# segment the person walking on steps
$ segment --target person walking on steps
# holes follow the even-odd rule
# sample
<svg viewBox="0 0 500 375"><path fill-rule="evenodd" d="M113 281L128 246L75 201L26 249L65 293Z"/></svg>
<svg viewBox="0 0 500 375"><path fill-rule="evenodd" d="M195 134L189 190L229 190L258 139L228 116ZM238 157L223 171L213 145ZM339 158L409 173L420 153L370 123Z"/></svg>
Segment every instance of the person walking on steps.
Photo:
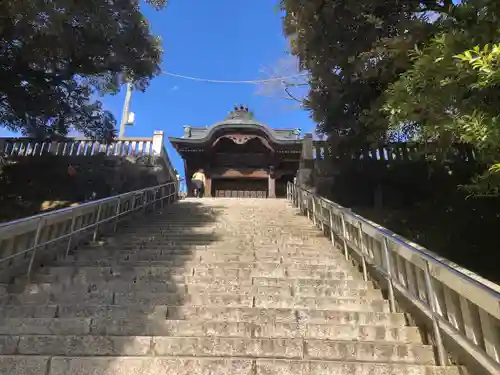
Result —
<svg viewBox="0 0 500 375"><path fill-rule="evenodd" d="M196 197L201 198L204 190L206 179L203 168L198 170L198 171L193 174L191 181L194 187L193 190L193 195Z"/></svg>

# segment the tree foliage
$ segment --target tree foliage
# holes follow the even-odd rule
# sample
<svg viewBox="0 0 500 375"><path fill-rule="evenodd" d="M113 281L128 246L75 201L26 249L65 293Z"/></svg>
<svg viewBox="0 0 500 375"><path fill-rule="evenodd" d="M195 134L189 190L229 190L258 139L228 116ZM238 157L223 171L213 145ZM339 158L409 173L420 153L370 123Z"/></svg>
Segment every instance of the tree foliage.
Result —
<svg viewBox="0 0 500 375"><path fill-rule="evenodd" d="M284 13L284 31L292 41L292 52L299 57L302 67L311 72L310 89L306 104L321 130L331 135L343 133L350 144L378 142L396 136L424 141L438 141L444 149L453 142L469 142L477 148L479 161L491 166L487 173L474 181L477 191L487 189L496 194L500 193L500 178L494 175L500 168L500 129L499 82L500 2L493 0L435 0L416 1L404 0L312 0L307 2L298 0L281 0Z"/></svg>
<svg viewBox="0 0 500 375"><path fill-rule="evenodd" d="M133 81L137 90L145 90L151 79L158 74L162 51L159 39L151 34L149 24L141 12L138 0L91 0L83 1L61 0L34 0L28 1L6 0L0 3L0 95L0 124L8 129L38 136L53 134L65 135L71 127L89 136L103 138L111 135L116 123L114 118L94 96L108 93L116 93L125 81ZM154 8L160 8L165 4L165 0L150 0Z"/></svg>
<svg viewBox="0 0 500 375"><path fill-rule="evenodd" d="M257 85L256 94L262 96L274 99L283 100L286 104L286 109L303 109L306 95L308 91L309 81L307 71L301 71L297 57L292 55L288 55L278 60L271 66L262 68L261 71L264 74L262 78L268 81Z"/></svg>
<svg viewBox="0 0 500 375"><path fill-rule="evenodd" d="M298 0L282 0L282 6L285 12L284 23L284 32L292 39L292 52L299 57L302 67L311 71L310 90L306 105L312 110L313 117L320 129L327 133L346 132L356 139L372 140L379 139L384 133L385 124L379 110L384 92L411 63L407 53L414 45L423 43L433 31L428 11L444 11L450 6L451 2L426 1L374 0L315 0L306 2Z"/></svg>

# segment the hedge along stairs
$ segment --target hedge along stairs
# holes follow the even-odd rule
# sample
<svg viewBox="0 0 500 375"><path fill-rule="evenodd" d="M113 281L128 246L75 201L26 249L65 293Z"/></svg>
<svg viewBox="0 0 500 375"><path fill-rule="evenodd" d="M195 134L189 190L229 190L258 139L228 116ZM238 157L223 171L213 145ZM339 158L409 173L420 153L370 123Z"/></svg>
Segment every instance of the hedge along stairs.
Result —
<svg viewBox="0 0 500 375"><path fill-rule="evenodd" d="M5 287L0 312L0 372L12 375L230 375L462 375L460 367L436 367L433 347L424 344L417 328L406 325L403 313L390 313L388 303L373 285L363 280L361 275L306 218L302 217L283 200L241 199L187 199L166 208L162 211L124 224L114 238L104 239L103 245L83 248L40 269L28 285L20 279Z"/></svg>
<svg viewBox="0 0 500 375"><path fill-rule="evenodd" d="M7 221L80 203L88 199L99 198L156 185L159 183L155 167L148 158L114 157L101 154L90 156L59 156L48 154L34 157L8 157L0 168L0 221ZM69 165L75 169L76 174L72 176L69 170Z"/></svg>

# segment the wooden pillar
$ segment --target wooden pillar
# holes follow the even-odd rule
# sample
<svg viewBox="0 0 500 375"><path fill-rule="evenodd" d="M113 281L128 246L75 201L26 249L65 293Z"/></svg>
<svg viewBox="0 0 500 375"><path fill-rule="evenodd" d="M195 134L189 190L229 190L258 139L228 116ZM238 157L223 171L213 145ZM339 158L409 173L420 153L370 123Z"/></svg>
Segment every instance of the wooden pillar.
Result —
<svg viewBox="0 0 500 375"><path fill-rule="evenodd" d="M274 171L274 167L271 167L269 172L268 179L268 198L276 198L276 183Z"/></svg>

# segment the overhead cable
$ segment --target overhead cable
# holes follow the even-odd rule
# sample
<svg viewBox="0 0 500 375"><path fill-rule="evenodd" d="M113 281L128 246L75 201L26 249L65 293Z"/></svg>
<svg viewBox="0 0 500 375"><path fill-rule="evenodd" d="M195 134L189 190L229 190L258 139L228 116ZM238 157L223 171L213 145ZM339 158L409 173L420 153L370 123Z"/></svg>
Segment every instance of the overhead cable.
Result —
<svg viewBox="0 0 500 375"><path fill-rule="evenodd" d="M195 81L202 82L216 83L235 84L258 84L276 81L284 81L308 75L310 73L301 73L289 76L269 78L270 79L250 80L221 80L200 78L196 77L186 76L165 71L163 71L162 74L174 77Z"/></svg>

